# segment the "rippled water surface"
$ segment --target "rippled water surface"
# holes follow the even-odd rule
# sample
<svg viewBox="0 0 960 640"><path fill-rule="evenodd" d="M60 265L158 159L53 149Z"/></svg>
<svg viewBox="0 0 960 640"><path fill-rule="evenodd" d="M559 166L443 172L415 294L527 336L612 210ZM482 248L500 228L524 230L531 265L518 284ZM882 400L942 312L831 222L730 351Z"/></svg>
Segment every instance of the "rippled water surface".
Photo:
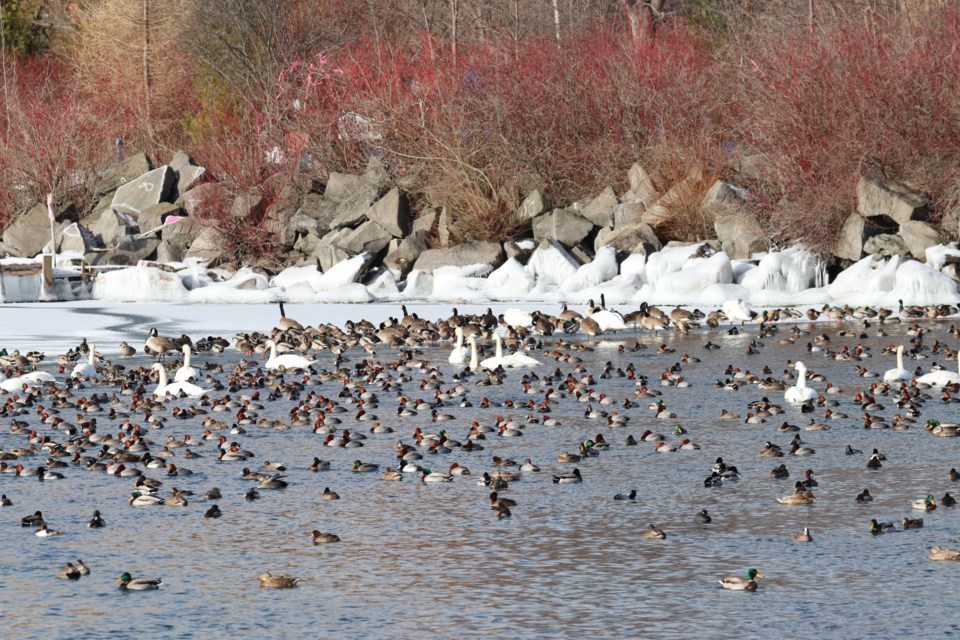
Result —
<svg viewBox="0 0 960 640"><path fill-rule="evenodd" d="M397 439L410 443L415 427L465 440L471 420L491 426L499 414L523 422L531 410L503 408L503 401L527 402L518 371L509 371L502 386L478 387L474 376L465 382L474 408L441 407L457 419L437 426L426 413L397 419L395 393L367 386L380 396L374 412L396 433L373 436L346 403L342 426L368 435L365 448L329 448L305 426L282 432L254 426L234 439L257 456L246 463L217 461L213 442L195 448L204 458L170 460L195 472L191 477L165 478L161 469L146 474L164 480L164 497L172 486L197 492L188 507L131 508L127 502L134 482L70 466L56 483L0 475L0 488L15 504L1 510L0 618L6 635L85 638L270 636L431 638L556 637L780 637L953 636L960 621L951 604L960 565L927 561L930 545L956 546L960 517L956 509L912 512L910 500L957 489L946 474L958 461L956 439L933 437L917 425L907 431L865 430L853 394L871 381L854 376L855 362L837 362L798 346L777 344L792 325L782 325L780 336L766 338L757 355L747 355L747 345L757 332L731 337L723 330L699 330L686 337L626 333L578 354L600 390L617 401L637 400L626 428L584 417L585 404L567 396L551 412L561 427L525 426L523 438L500 438L489 433L482 452L425 456L424 465L443 470L455 461L473 472L450 483L423 485L409 474L399 483L349 471L354 459L393 467ZM804 426L810 417L782 403L782 393L746 385L737 392L714 388L728 363L758 373L767 364L778 377L797 356L844 391L835 397L850 418L831 422L832 430L799 434L817 453L809 457L760 458L757 451L767 439L787 449L793 435L776 431L784 420ZM510 484L504 495L519 502L511 518L497 520L477 477L493 469L491 455L534 461L544 470ZM858 363L878 373L895 366L893 356L880 356L880 346L907 341L906 325L888 326L889 336L840 337L837 325L798 325L831 336L832 348L863 342L875 355ZM245 502L241 467L259 468L266 459L287 464L290 487ZM628 377L600 379L606 361L648 375L677 420L657 420ZM668 434L678 422L703 449L658 455L649 441L626 447L623 439L650 429ZM716 420L722 407L745 416L748 403L765 395L787 409L764 424ZM811 467L820 483L814 506L782 506L776 502ZM557 456L599 432L612 444L602 455L574 465L557 463ZM716 582L720 576L741 574L754 566L767 576L757 593L726 592ZM709 490L701 485L717 455L740 468L742 481ZM925 518L925 528L873 538L868 531L870 518L898 522L904 516ZM121 593L114 583L122 572L165 580L158 592ZM18 525L20 518L39 509L62 535L44 541ZM422 357L439 365L444 389L455 386L448 344L422 349ZM681 366L689 388L660 387L656 380L685 353L703 360ZM260 590L256 577L265 570L302 578L298 590ZM168 435L201 434L199 417L148 432L158 450ZM215 485L223 491L221 520L206 520L200 494ZM77 582L55 579L57 568L80 556L93 572ZM866 456L845 456L846 445L869 451L876 446L890 458L880 471L866 470ZM940 404L934 396L919 417L958 422L956 404ZM402 391L413 399L431 397L418 386L428 373L412 369ZM550 475L578 466L585 480L579 485L554 485ZM928 323L927 347L937 338L954 348L947 323ZM344 542L314 547L307 532L314 529L338 533ZM267 403L260 416L285 420L291 404L285 400ZM25 437L10 434L6 419L0 431L0 449L26 446ZM533 351L544 364L535 371L584 374ZM668 532L665 541L644 540L638 535L651 522ZM241 356L231 349L223 356L201 355L195 359L233 366ZM306 468L314 455L333 461L331 470L314 474ZM335 399L342 386L328 381L308 388ZM30 414L21 418L62 442L65 438ZM788 480L771 479L770 470L783 461L792 473ZM86 529L94 508L102 511L107 528ZM898 410L892 398L877 397L887 408L874 412L890 419ZM858 505L853 497L867 486L876 499L872 505ZM815 541L804 546L791 539L807 525ZM648 349L618 354L615 345L637 341ZM637 502L611 500L615 493L638 489ZM695 524L694 515L705 507L714 518L711 525ZM142 345L143 326L132 324L128 340ZM340 501L320 500L324 486L341 493ZM102 433L117 428L102 414L97 417ZM926 368L943 353L906 364ZM318 355L321 367L332 368L331 354ZM106 356L115 358L116 345L103 345ZM143 355L124 365L150 365ZM483 395L492 401L489 409L477 408ZM719 351L703 349L708 340L721 345ZM662 342L677 352L658 354ZM60 310L69 325L74 311ZM62 411L71 422L77 411Z"/></svg>

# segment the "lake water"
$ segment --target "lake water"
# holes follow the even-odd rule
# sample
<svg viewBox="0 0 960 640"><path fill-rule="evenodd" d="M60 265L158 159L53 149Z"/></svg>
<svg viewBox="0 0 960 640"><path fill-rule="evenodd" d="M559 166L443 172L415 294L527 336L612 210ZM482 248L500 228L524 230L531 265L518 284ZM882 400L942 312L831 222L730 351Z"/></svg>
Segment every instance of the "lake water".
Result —
<svg viewBox="0 0 960 640"><path fill-rule="evenodd" d="M146 475L164 479L163 497L172 486L197 492L188 507L133 508L127 504L134 480L69 467L57 483L0 476L0 488L15 504L0 510L3 569L0 573L0 620L7 636L91 638L140 636L198 638L277 636L344 638L642 637L646 638L955 636L960 622L951 605L960 565L926 560L931 545L956 546L960 512L942 507L929 514L911 510L910 500L960 490L946 475L959 462L957 439L935 438L921 428L926 418L958 422L958 405L928 401L916 426L907 431L865 430L853 394L872 381L854 376L855 362L837 362L793 345L767 337L758 355L746 355L757 328L732 337L724 330L698 330L690 335L626 333L579 355L602 391L620 403L637 390L629 378L599 379L606 360L646 375L678 419L658 421L642 399L624 428L584 417L585 404L567 396L551 412L563 426L528 425L522 438L501 438L489 433L480 452L425 456L424 464L436 470L457 462L473 473L450 483L423 485L410 473L400 483L349 470L354 459L393 467L397 439L412 444L415 426L429 433L441 428L464 442L471 420L490 426L500 414L522 422L530 410L499 407L505 399L526 402L517 369L508 373L502 386L480 388L467 381L472 408L442 407L457 419L437 425L425 413L397 419L395 392L376 389L381 404L372 411L397 432L375 436L349 412L338 415L346 428L369 435L362 449L328 447L306 426L282 432L250 425L246 434L230 437L257 454L248 462L218 462L213 442L193 448L205 457L186 461L178 448L172 461L196 474L170 479L153 468ZM733 393L712 386L729 363L757 373L767 364L778 378L789 360L798 358L844 391L835 397L849 419L831 421L832 430L799 434L817 453L808 457L759 458L759 448L768 439L788 450L793 434L776 431L784 420L804 426L810 417L782 402L783 394L746 385ZM493 468L492 455L536 462L544 470L512 483L502 495L518 501L511 518L497 520L477 477ZM889 325L890 336L838 337L836 325L798 325L832 335L831 348L868 344L875 356L858 363L879 374L895 365L893 356L880 356L881 346L906 342L906 325ZM264 460L285 462L290 486L249 503L242 496L253 483L240 479L242 466L260 469ZM649 429L668 434L679 422L702 450L657 455L651 442L624 447L625 436ZM765 395L787 409L764 424L717 420L721 407L745 416L748 403ZM558 455L599 432L611 443L609 451L575 465L557 463ZM808 467L820 483L813 506L778 505ZM701 485L717 455L740 469L742 481L709 490ZM717 578L742 574L754 566L766 576L756 593L723 591ZM114 583L123 571L165 581L159 592L122 593ZM924 528L876 537L869 535L870 518L898 523L902 517L924 517ZM658 387L655 380L685 352L702 360L681 367L689 388ZM294 590L260 590L256 576L265 571L299 576L303 583ZM20 518L39 509L60 536L44 540L18 525ZM438 364L446 390L458 368L446 363L450 345L422 349L423 357ZM159 444L170 434L201 436L199 417L148 433ZM55 578L59 566L80 556L93 572L76 583ZM200 494L216 485L223 492L221 520L206 519ZM880 471L867 470L865 455L845 456L847 444L867 452L876 447L889 458ZM578 485L554 485L550 474L578 467L585 481ZM946 323L928 323L927 346L936 338L955 348ZM343 543L314 546L308 534L314 528L339 534ZM417 387L426 374L413 370L403 393L417 399L433 395ZM537 352L539 375L574 369ZM0 449L26 446L26 439L9 433L7 418L0 430ZM291 404L285 400L267 403L260 416L285 419ZM195 365L214 359L228 368L241 357L232 349L222 356L197 355ZM667 531L666 541L646 540L638 535L651 522ZM62 340L62 334L34 335L19 323L16 330L40 344ZM316 473L306 469L314 455L331 460L332 470ZM611 344L638 340L649 349L619 354ZM342 386L328 381L309 388L335 399ZM108 527L94 531L85 527L95 508L101 511ZM142 345L144 325L126 324L130 344ZM772 479L769 471L783 461L792 473L788 480ZM955 368L941 354L906 364L927 369L933 360ZM891 398L878 397L886 418L899 411ZM792 537L807 525L814 543L796 544ZM853 498L867 486L875 503L858 505ZM636 502L612 500L614 493L638 490ZM700 526L693 517L706 507L714 523ZM320 500L324 486L341 493L340 501ZM97 416L101 433L116 429L103 414ZM39 431L63 442L64 436L38 424ZM63 325L70 325L76 311L63 308ZM333 367L331 354L318 356L322 368ZM142 355L122 364L150 366ZM477 406L484 395L492 402L487 410ZM677 352L657 354L661 342ZM115 343L100 348L115 358ZM165 333L177 335L181 330L167 323ZM708 339L723 348L705 350ZM167 405L190 406L185 398ZM72 423L76 411L61 414Z"/></svg>

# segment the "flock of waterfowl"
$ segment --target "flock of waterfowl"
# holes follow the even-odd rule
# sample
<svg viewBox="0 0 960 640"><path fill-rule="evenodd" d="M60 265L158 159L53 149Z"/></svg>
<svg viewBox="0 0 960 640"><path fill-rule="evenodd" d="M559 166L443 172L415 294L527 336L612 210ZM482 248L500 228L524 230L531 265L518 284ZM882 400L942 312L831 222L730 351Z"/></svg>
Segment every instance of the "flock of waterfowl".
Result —
<svg viewBox="0 0 960 640"><path fill-rule="evenodd" d="M510 518L523 500L503 495L517 483L542 471L529 457L522 462L494 455L500 439L547 433L561 423L553 414L582 402L584 418L613 429L635 428L641 435L626 434L622 446L645 446L658 453L699 450L667 397L691 386L683 371L710 363L684 353L665 371L640 371L638 355L649 349L669 354L661 332L688 333L702 325L732 324L727 333L752 335L745 357L761 354L766 340L802 349L805 359L828 358L854 366L863 386L845 391L797 360L779 376L764 364L756 374L730 364L713 385L725 391L753 392L756 397L731 396L731 407L718 410L717 422L738 421L753 425L782 421L785 410L776 399L810 417L806 425L783 421L775 432L795 434L787 450L769 440L759 448L759 457L814 456L816 452L796 431L826 431L833 425L861 424L865 430L923 428L933 436L956 437L960 427L942 416L960 388L960 375L934 362L959 360L956 351L930 336L936 321L958 313L953 307L828 308L801 313L787 308L751 313L740 300L708 314L679 308L667 311L644 304L633 313L621 314L601 301L581 314L564 306L558 315L512 309L502 314L453 315L435 322L407 312L378 326L366 321L305 327L282 312L276 327L266 332L202 338L164 337L154 328L144 342L142 355L124 341L115 360L85 341L63 354L0 352L0 418L10 423L0 455L0 476L51 482L98 472L130 480L123 491L128 507L187 507L197 496L167 485L193 472L186 466L192 458L216 457L219 471L255 483L243 495L249 501L289 486L288 467L263 448L255 453L240 444L248 430L313 432L319 447L355 449L349 468L312 453L296 466L313 472L378 473L383 480L443 484L470 475L488 490L489 507L497 518ZM558 450L552 483L569 486L587 481L579 468L616 445L591 429L574 452ZM617 360L591 372L580 357L596 348L596 339L621 332L643 332L641 337L618 337ZM893 322L910 323L909 343L873 352L865 341ZM816 473L811 467L778 504L815 505ZM716 460L702 485L715 488L742 481L737 467L712 454ZM38 511L19 520L42 538L59 535L48 516ZM753 591L762 575L752 567L742 576L721 578L723 589ZM957 504L948 491L938 500L932 493L912 501L911 508L928 513ZM205 518L231 517L219 508L222 491L213 485L202 496ZM163 580L122 575L117 583L122 590L157 590ZM388 462L369 460L362 448L376 441L389 442L394 458ZM258 577L261 588L292 588L300 579L264 572ZM420 348L455 340L444 364L423 358ZM60 568L56 577L77 580L91 570L79 559ZM110 526L101 513L121 508L118 504L96 505L88 529ZM604 383L612 378L634 383L628 397L614 397ZM960 549L935 546L928 553L931 560L960 560ZM308 533L315 545L341 543L340 535L316 529ZM862 464L872 472L883 468L886 457L875 448ZM852 398L861 415L851 417L838 410L840 394ZM661 541L669 534L651 522L637 537ZM873 518L868 529L875 536L895 531L896 525ZM904 356L931 362L928 372L904 368ZM340 500L338 492L318 482L318 500ZM869 358L880 364L896 357L896 366L884 372L866 369ZM0 503L4 508L17 504L16 484L10 484ZM856 321L830 333L830 324L805 325L805 321ZM481 394L497 386L508 398L494 403ZM703 508L691 518L700 526L710 525L713 517ZM903 517L901 530L923 527L923 519ZM873 499L868 487L849 501L868 505ZM805 544L815 540L807 526L792 539ZM612 496L619 502L639 499L635 489ZM776 480L791 477L783 463L769 474ZM960 481L960 472L943 470L946 481ZM670 425L669 436L655 432L657 423ZM489 467L472 473L465 464L468 453L474 466ZM239 351L239 360L225 361L224 351ZM863 453L847 444L848 457ZM720 345L707 341L707 354Z"/></svg>

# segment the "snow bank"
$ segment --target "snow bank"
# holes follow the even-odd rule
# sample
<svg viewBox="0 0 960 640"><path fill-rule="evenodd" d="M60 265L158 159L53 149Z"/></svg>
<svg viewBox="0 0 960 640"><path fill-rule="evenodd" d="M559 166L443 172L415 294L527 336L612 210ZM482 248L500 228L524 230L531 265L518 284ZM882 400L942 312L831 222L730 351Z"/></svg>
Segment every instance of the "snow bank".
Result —
<svg viewBox="0 0 960 640"><path fill-rule="evenodd" d="M562 283L561 290L567 292L575 292L598 285L615 277L618 273L618 264L616 258L616 250L609 246L602 246L592 261L579 267L573 276Z"/></svg>
<svg viewBox="0 0 960 640"><path fill-rule="evenodd" d="M121 302L136 302L146 300L168 302L183 302L186 298L187 291L178 275L166 272L154 267L142 266L135 267L100 273L94 282L91 294L93 299Z"/></svg>

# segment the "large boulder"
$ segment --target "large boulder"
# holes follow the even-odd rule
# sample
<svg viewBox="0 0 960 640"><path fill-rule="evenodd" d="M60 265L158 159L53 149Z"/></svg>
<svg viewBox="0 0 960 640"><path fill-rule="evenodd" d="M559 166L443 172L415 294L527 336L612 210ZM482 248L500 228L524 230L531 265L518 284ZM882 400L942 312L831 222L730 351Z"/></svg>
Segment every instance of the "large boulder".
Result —
<svg viewBox="0 0 960 640"><path fill-rule="evenodd" d="M114 247L116 243L122 236L130 234L133 230L138 228L135 220L129 216L116 212L111 209L106 209L100 215L89 227L92 233L100 237L100 241L104 247Z"/></svg>
<svg viewBox="0 0 960 640"><path fill-rule="evenodd" d="M624 202L614 207L614 215L613 228L621 228L642 222L642 218L645 207L638 202Z"/></svg>
<svg viewBox="0 0 960 640"><path fill-rule="evenodd" d="M584 208L580 215L600 227L613 226L614 222L614 209L620 203L613 189L608 186Z"/></svg>
<svg viewBox="0 0 960 640"><path fill-rule="evenodd" d="M864 244L872 237L885 234L892 235L899 231L899 226L890 217L884 216L867 217L855 211L849 215L841 227L833 247L833 254L840 259L856 262L862 258L864 251Z"/></svg>
<svg viewBox="0 0 960 640"><path fill-rule="evenodd" d="M169 165L176 175L176 183L171 199L175 200L187 193L190 189L199 184L206 174L206 168L193 164L189 155L183 151L177 151L173 157Z"/></svg>
<svg viewBox="0 0 960 640"><path fill-rule="evenodd" d="M572 247L584 241L593 231L595 227L594 223L575 212L568 209L556 209L550 213L545 214L533 220L532 224L534 237L538 242L552 238L556 240L567 247Z"/></svg>
<svg viewBox="0 0 960 640"><path fill-rule="evenodd" d="M506 258L501 244L496 242L471 242L455 245L447 248L429 249L421 253L415 263L414 268L421 271L428 271L445 266L464 266L476 264L487 264L495 268L501 265Z"/></svg>
<svg viewBox="0 0 960 640"><path fill-rule="evenodd" d="M613 230L603 236L602 243L594 247L597 251L604 245L613 247L619 254L627 254L640 253L647 254L660 250L662 245L650 226L644 223L641 222ZM597 242L602 242L599 234Z"/></svg>
<svg viewBox="0 0 960 640"><path fill-rule="evenodd" d="M908 248L910 255L917 260L924 261L926 257L926 249L943 243L944 239L940 233L930 224L916 220L912 220L900 225L899 235Z"/></svg>
<svg viewBox="0 0 960 640"><path fill-rule="evenodd" d="M99 238L95 234L85 227L78 223L72 223L63 226L57 234L57 251L61 253L71 253L84 254L102 246Z"/></svg>
<svg viewBox="0 0 960 640"><path fill-rule="evenodd" d="M117 189L111 207L115 210L138 218L141 213L149 206L168 201L175 181L175 174L169 166L166 165L147 173L132 181L125 184Z"/></svg>
<svg viewBox="0 0 960 640"><path fill-rule="evenodd" d="M366 252L377 254L387 246L393 236L374 221L367 221L340 239L336 246L343 250L354 255Z"/></svg>
<svg viewBox="0 0 960 640"><path fill-rule="evenodd" d="M895 256L904 256L909 253L909 249L907 245L900 236L893 234L880 234L870 237L864 244L863 249L865 254L887 258Z"/></svg>
<svg viewBox="0 0 960 640"><path fill-rule="evenodd" d="M857 187L858 204L857 209L861 216L868 217L885 216L893 220L896 224L901 225L915 218L925 216L928 209L928 199L921 194L903 185L880 179L861 178Z"/></svg>
<svg viewBox="0 0 960 640"><path fill-rule="evenodd" d="M366 214L368 220L374 222L394 237L401 238L410 233L411 222L408 202L406 197L398 188L392 189L372 206Z"/></svg>
<svg viewBox="0 0 960 640"><path fill-rule="evenodd" d="M402 240L397 247L388 253L383 262L384 266L400 274L401 279L405 277L413 268L418 258L424 251L428 250L428 246L426 242L427 233L423 231L419 231L413 233Z"/></svg>
<svg viewBox="0 0 960 640"><path fill-rule="evenodd" d="M2 242L13 255L20 257L32 257L40 253L51 239L50 223L47 206L43 204L38 204L17 218L4 232L2 236Z"/></svg>
<svg viewBox="0 0 960 640"><path fill-rule="evenodd" d="M136 180L154 168L146 154L140 153L131 156L106 170L97 185L96 194L102 196L111 193L126 184Z"/></svg>
<svg viewBox="0 0 960 640"><path fill-rule="evenodd" d="M336 265L342 261L349 258L348 254L335 246L320 244L314 250L308 257L311 263L316 264L321 271L325 273L330 271Z"/></svg>
<svg viewBox="0 0 960 640"><path fill-rule="evenodd" d="M157 249L160 244L160 240L156 238L148 238L140 239L135 236L123 236L118 242L115 248L104 251L99 251L86 254L85 259L90 265L97 266L107 265L126 266L136 265L139 261L154 257Z"/></svg>
<svg viewBox="0 0 960 640"><path fill-rule="evenodd" d="M545 205L543 197L539 189L535 189L529 193L521 204L516 213L516 218L521 222L525 222L533 219L542 214L545 209Z"/></svg>
<svg viewBox="0 0 960 640"><path fill-rule="evenodd" d="M714 216L714 229L722 250L732 259L746 260L751 258L752 254L768 251L770 247L769 237L764 234L762 229L754 216L748 212L734 208L723 210Z"/></svg>
<svg viewBox="0 0 960 640"><path fill-rule="evenodd" d="M316 221L319 228L323 230L330 228L330 223L336 216L337 203L333 201L327 200L320 195L315 193L309 193L304 196L300 207L297 212L297 215L308 217Z"/></svg>
<svg viewBox="0 0 960 640"><path fill-rule="evenodd" d="M182 206L190 216L198 216L202 214L202 208L210 202L220 199L225 193L222 187L215 183L205 183L195 187L181 197L180 199Z"/></svg>
<svg viewBox="0 0 960 640"><path fill-rule="evenodd" d="M648 174L640 164L635 163L628 172L628 178L630 187L623 197L623 202L639 203L645 206L649 205L657 200L658 194Z"/></svg>
<svg viewBox="0 0 960 640"><path fill-rule="evenodd" d="M146 233L161 227L168 218L173 217L182 217L184 212L179 206L171 203L163 202L146 208L141 214L138 220L138 226L141 233Z"/></svg>
<svg viewBox="0 0 960 640"><path fill-rule="evenodd" d="M187 258L197 258L208 263L220 260L223 256L221 248L222 244L217 231L212 228L208 227L201 230L190 246L184 257Z"/></svg>

